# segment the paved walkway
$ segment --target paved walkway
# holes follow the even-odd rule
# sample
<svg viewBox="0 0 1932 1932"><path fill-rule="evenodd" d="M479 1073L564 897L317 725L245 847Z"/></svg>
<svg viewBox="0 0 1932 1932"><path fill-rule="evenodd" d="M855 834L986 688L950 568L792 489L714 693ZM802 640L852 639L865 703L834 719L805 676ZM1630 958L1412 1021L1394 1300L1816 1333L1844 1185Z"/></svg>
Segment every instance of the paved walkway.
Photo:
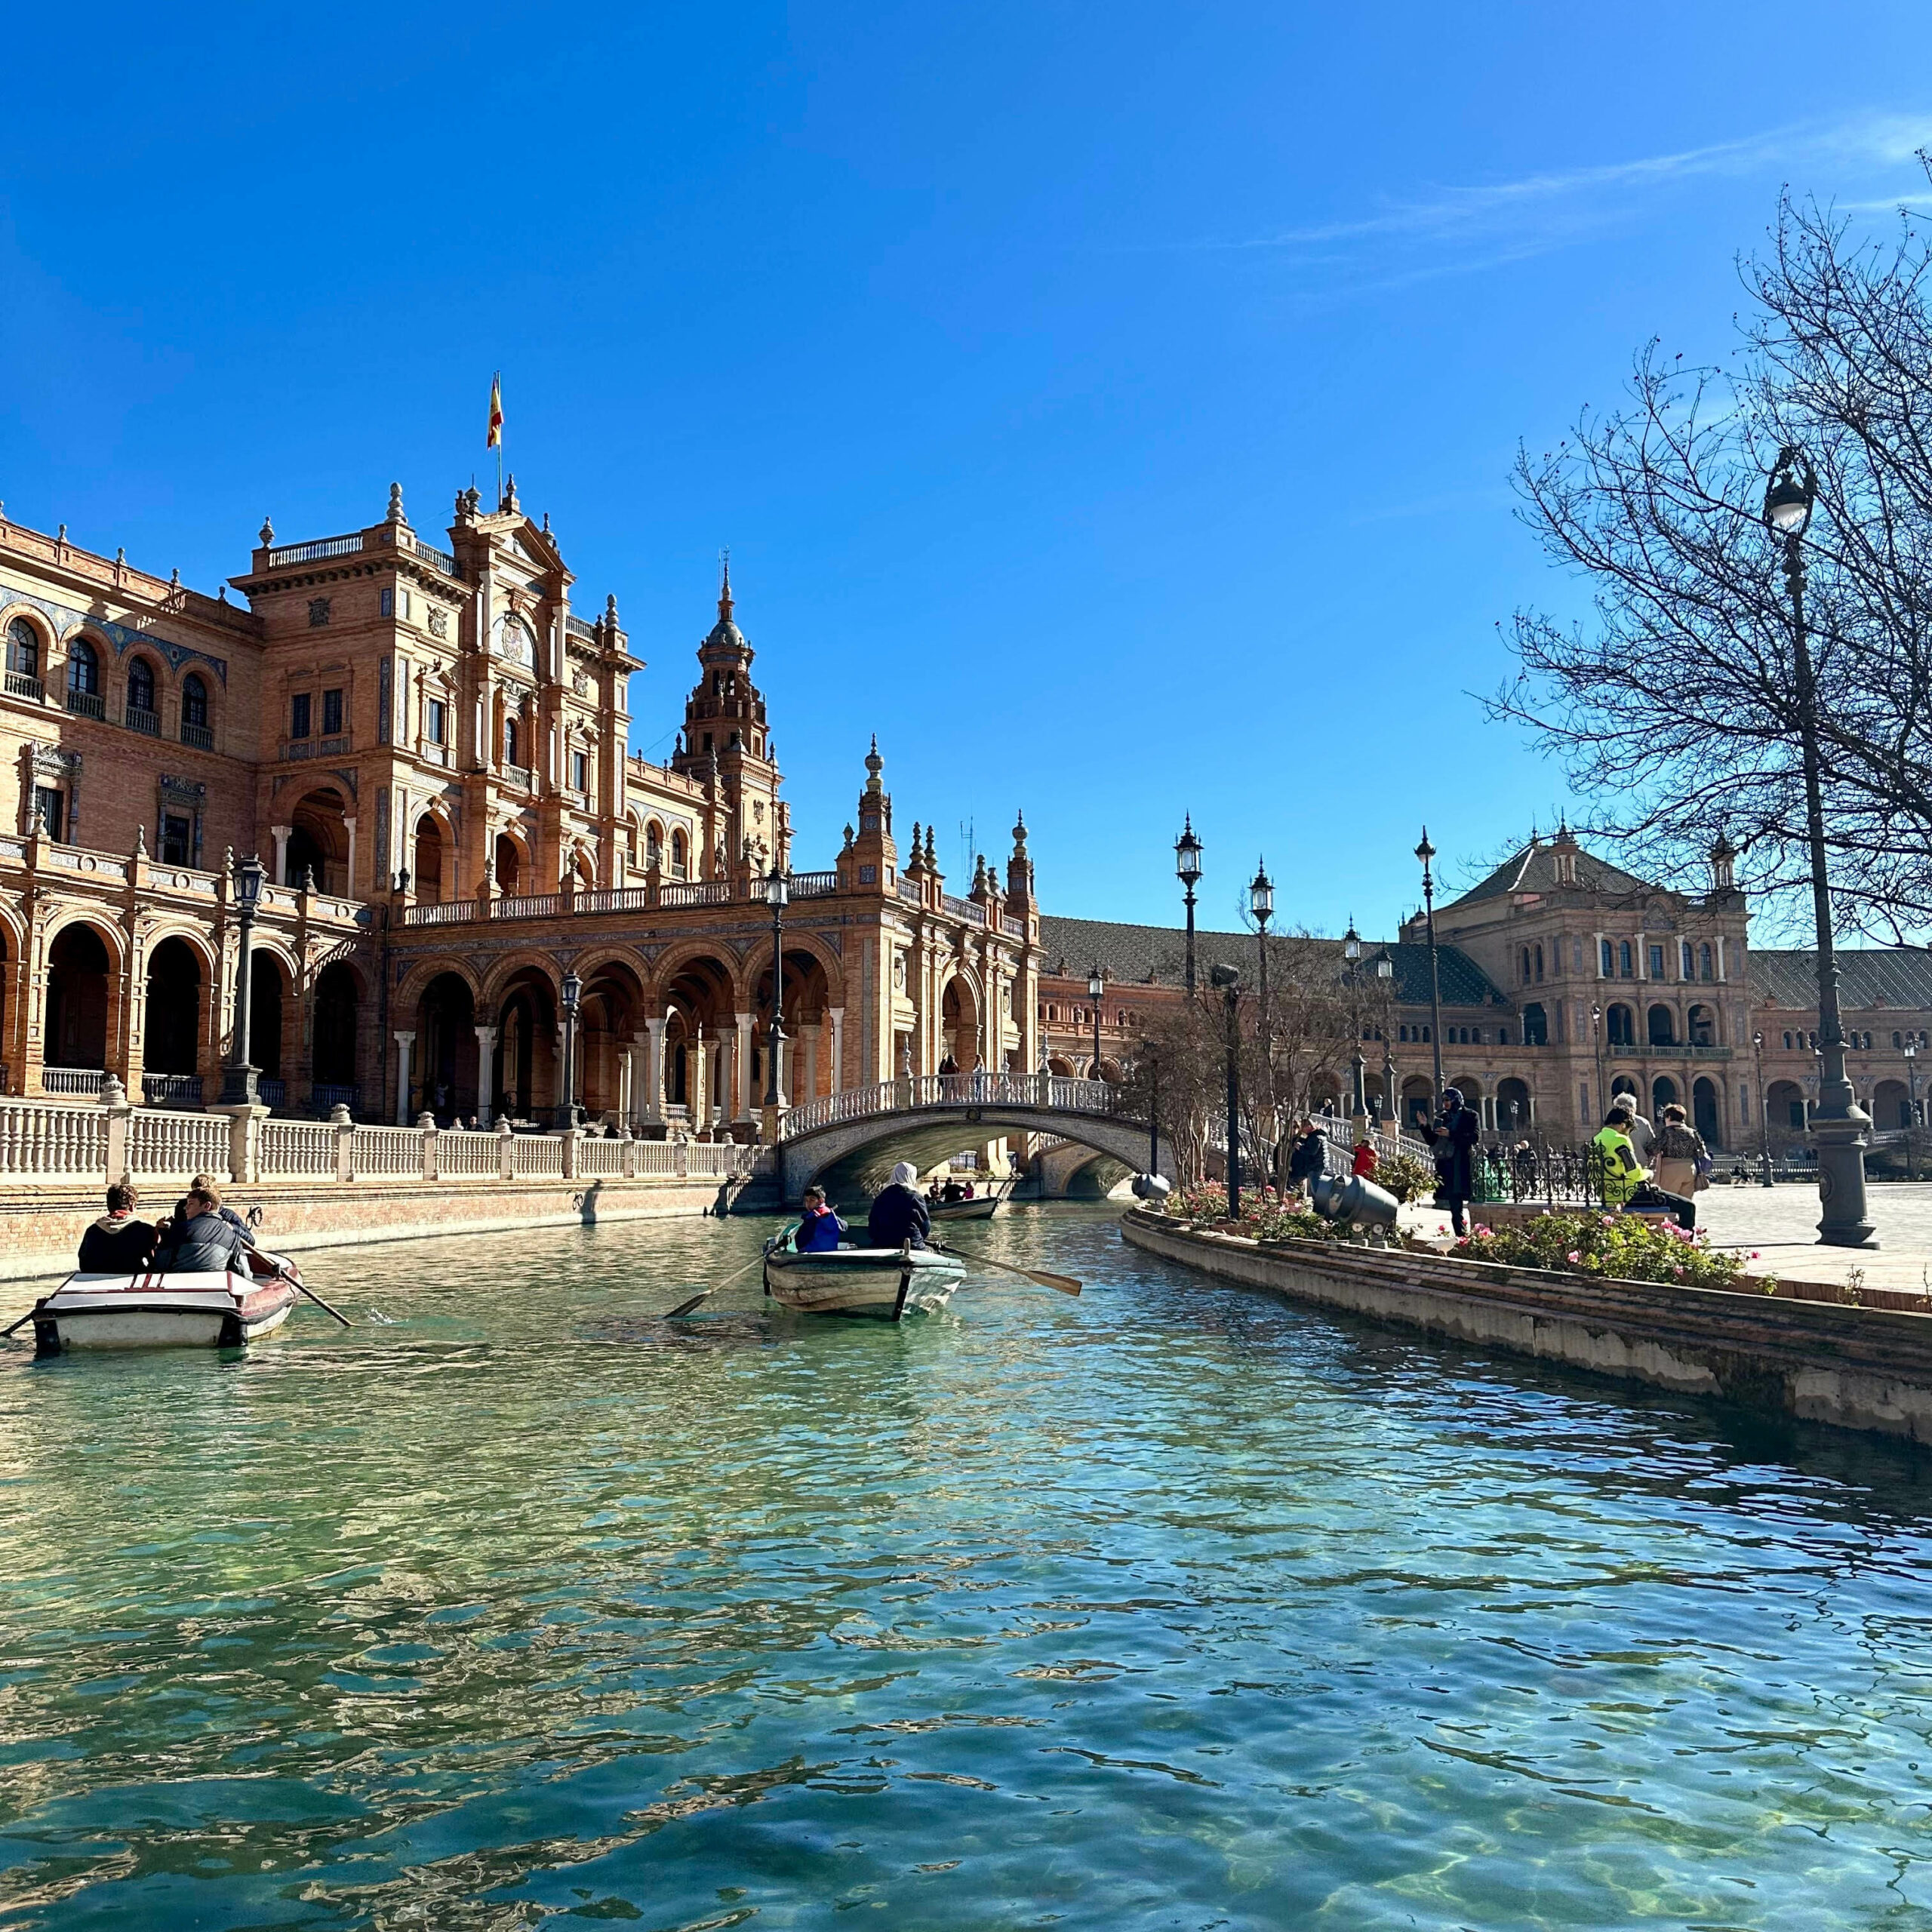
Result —
<svg viewBox="0 0 1932 1932"><path fill-rule="evenodd" d="M1855 1268L1871 1286L1918 1291L1932 1286L1932 1183L1873 1183L1868 1186L1868 1208L1878 1230L1876 1250L1851 1250L1820 1244L1817 1236L1820 1204L1815 1186L1783 1183L1773 1187L1715 1186L1697 1197L1699 1220L1715 1245L1755 1251L1749 1269L1789 1279L1843 1282Z"/></svg>

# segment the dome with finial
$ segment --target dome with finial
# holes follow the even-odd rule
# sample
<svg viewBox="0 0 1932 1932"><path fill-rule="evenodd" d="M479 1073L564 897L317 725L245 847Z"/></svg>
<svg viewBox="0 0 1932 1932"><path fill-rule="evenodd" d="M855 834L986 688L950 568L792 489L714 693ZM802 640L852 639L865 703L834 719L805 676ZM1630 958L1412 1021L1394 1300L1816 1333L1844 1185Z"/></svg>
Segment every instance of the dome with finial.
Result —
<svg viewBox="0 0 1932 1932"><path fill-rule="evenodd" d="M876 734L873 734L871 738L870 749L864 762L869 775L866 788L867 792L875 793L882 789L881 778L884 761L878 752Z"/></svg>

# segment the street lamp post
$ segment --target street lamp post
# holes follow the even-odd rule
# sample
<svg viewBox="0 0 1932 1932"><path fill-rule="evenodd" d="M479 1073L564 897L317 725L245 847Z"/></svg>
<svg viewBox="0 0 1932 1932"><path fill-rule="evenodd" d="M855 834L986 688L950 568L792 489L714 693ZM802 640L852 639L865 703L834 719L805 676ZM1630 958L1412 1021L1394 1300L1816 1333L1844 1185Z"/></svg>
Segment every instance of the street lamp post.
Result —
<svg viewBox="0 0 1932 1932"><path fill-rule="evenodd" d="M1201 857L1203 845L1192 829L1190 814L1185 817L1183 832L1176 841L1177 874L1183 884L1186 911L1185 988L1191 998L1195 989L1196 980L1195 935L1195 888L1201 875Z"/></svg>
<svg viewBox="0 0 1932 1932"><path fill-rule="evenodd" d="M257 857L235 861L232 873L238 918L238 970L230 1059L224 1072L220 1104L228 1106L258 1104L257 1069L251 1063L251 955L252 929L265 878L265 870Z"/></svg>
<svg viewBox="0 0 1932 1932"><path fill-rule="evenodd" d="M1385 1029L1383 1068L1384 1079L1383 1120L1386 1131L1398 1134L1401 1130L1395 1083L1396 1071L1392 1044ZM1389 963L1385 959L1378 964L1378 974Z"/></svg>
<svg viewBox="0 0 1932 1932"><path fill-rule="evenodd" d="M1359 974L1361 947L1359 936L1351 919L1344 934L1343 950L1351 998L1352 1086L1352 1117L1358 1121L1366 1118L1365 1061L1361 1048L1361 1029L1359 997Z"/></svg>
<svg viewBox="0 0 1932 1932"><path fill-rule="evenodd" d="M1257 874L1250 887L1250 906L1257 927L1259 1035L1265 1084L1261 1103L1271 1109L1273 1098L1271 1038L1268 996L1266 930L1273 911L1273 888L1265 872L1265 860L1258 861Z"/></svg>
<svg viewBox="0 0 1932 1932"><path fill-rule="evenodd" d="M1101 1078L1101 1004L1105 992L1104 975L1097 963L1091 970L1088 988L1091 1006L1094 1041L1091 1077L1097 1081Z"/></svg>
<svg viewBox="0 0 1932 1932"><path fill-rule="evenodd" d="M1754 1031L1752 1037L1754 1051L1755 1078L1760 1123L1761 1185L1768 1189L1774 1185L1768 1133L1768 1111L1762 1076L1761 1059L1764 1037L1762 1031Z"/></svg>
<svg viewBox="0 0 1932 1932"><path fill-rule="evenodd" d="M556 1125L560 1131L570 1132L578 1125L575 1089L578 1014L582 994L582 980L574 970L565 973L560 989L565 1021L565 1036L562 1075L562 1098L556 1110Z"/></svg>
<svg viewBox="0 0 1932 1932"><path fill-rule="evenodd" d="M1442 1055L1439 966L1433 909L1433 882L1432 866L1436 851L1429 839L1426 826L1415 853L1423 867L1431 989L1432 1063L1434 1086L1432 1106L1440 1107L1444 1082Z"/></svg>
<svg viewBox="0 0 1932 1932"><path fill-rule="evenodd" d="M1211 980L1223 993L1226 1038L1226 1168L1229 1218L1238 1220L1241 1160L1239 1145L1238 1019L1239 969L1225 964L1217 964L1211 969Z"/></svg>
<svg viewBox="0 0 1932 1932"><path fill-rule="evenodd" d="M1918 1122L1918 1103L1916 1078L1917 1043L1909 1040L1903 1049L1908 1069L1909 1094L1906 1130L1906 1144L1908 1178L1917 1180L1914 1131Z"/></svg>
<svg viewBox="0 0 1932 1932"><path fill-rule="evenodd" d="M1593 1054L1597 1075L1595 1113L1599 1121L1607 1112L1608 1103L1603 1054L1602 1035L1603 1013L1600 1004L1593 1002L1590 1009ZM1584 1138L1588 1140L1592 1131L1589 1120L1582 1122Z"/></svg>
<svg viewBox="0 0 1932 1932"><path fill-rule="evenodd" d="M1151 1176L1158 1175L1159 1171L1159 1152L1158 1127L1159 1111L1158 1056L1151 1052L1149 1057L1150 1091L1149 1116L1150 1148L1148 1174Z"/></svg>
<svg viewBox="0 0 1932 1932"><path fill-rule="evenodd" d="M1875 1229L1868 1215L1864 1155L1870 1118L1858 1105L1847 1070L1827 872L1815 673L1805 626L1803 540L1815 502L1815 474L1795 445L1782 449L1764 497L1764 521L1783 540L1785 575L1792 605L1795 673L1816 934L1822 1062L1819 1101L1811 1122L1818 1162L1821 1209L1820 1240L1831 1245L1869 1246Z"/></svg>
<svg viewBox="0 0 1932 1932"><path fill-rule="evenodd" d="M765 882L766 897L772 910L774 968L771 1010L767 1049L768 1076L764 1103L768 1109L782 1109L786 1104L781 1084L780 1059L784 1038L782 1024L783 991L783 917L789 891L789 874L781 869L775 861Z"/></svg>

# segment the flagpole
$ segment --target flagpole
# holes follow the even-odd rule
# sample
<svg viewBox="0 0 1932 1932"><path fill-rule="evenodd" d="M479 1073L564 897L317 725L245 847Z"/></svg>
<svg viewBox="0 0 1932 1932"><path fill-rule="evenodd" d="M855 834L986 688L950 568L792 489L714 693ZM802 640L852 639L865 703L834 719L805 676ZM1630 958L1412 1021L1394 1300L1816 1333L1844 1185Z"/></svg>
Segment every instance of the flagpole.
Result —
<svg viewBox="0 0 1932 1932"><path fill-rule="evenodd" d="M498 507L500 511L503 502L503 431L500 426L497 429L497 449L498 473ZM496 373L495 383L499 397L500 393L500 371Z"/></svg>

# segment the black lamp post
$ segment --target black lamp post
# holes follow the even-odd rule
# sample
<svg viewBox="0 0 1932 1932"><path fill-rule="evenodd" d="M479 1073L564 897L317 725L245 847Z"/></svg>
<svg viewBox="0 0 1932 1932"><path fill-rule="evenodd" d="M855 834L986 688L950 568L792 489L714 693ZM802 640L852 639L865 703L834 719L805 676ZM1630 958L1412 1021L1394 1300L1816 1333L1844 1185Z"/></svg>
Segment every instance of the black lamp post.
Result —
<svg viewBox="0 0 1932 1932"><path fill-rule="evenodd" d="M1914 1131L1918 1123L1918 1103L1916 1078L1917 1043L1908 1039L1903 1050L1907 1066L1909 1085L1909 1095L1906 1131L1906 1142L1908 1178L1917 1180Z"/></svg>
<svg viewBox="0 0 1932 1932"><path fill-rule="evenodd" d="M1211 969L1211 983L1223 991L1226 1033L1226 1168L1229 1218L1238 1219L1241 1159L1239 1145L1238 1039L1238 1006L1239 989L1238 968L1224 964L1217 964Z"/></svg>
<svg viewBox="0 0 1932 1932"><path fill-rule="evenodd" d="M565 1020L565 1038L562 1074L562 1099L556 1111L556 1124L560 1131L571 1131L578 1124L575 1086L577 1019L582 992L582 980L574 971L567 971L561 983L561 993Z"/></svg>
<svg viewBox="0 0 1932 1932"><path fill-rule="evenodd" d="M1383 1120L1389 1131L1400 1133L1400 1121L1396 1086L1396 1070L1392 1044L1385 1029L1383 1067L1384 1082ZM1378 975L1392 977L1392 964L1385 957L1378 964Z"/></svg>
<svg viewBox="0 0 1932 1932"><path fill-rule="evenodd" d="M1150 1091L1149 1118L1150 1151L1148 1172L1150 1177L1158 1174L1160 1155L1158 1134L1159 1097L1158 1054L1150 1053L1149 1058Z"/></svg>
<svg viewBox="0 0 1932 1932"><path fill-rule="evenodd" d="M1607 1115L1608 1106L1603 1047L1603 1011L1600 1004L1593 1002L1589 1011L1593 1053L1597 1075L1595 1100L1595 1116L1599 1121ZM1587 1120L1582 1123L1583 1137L1586 1140L1591 1137L1592 1124Z"/></svg>
<svg viewBox="0 0 1932 1932"><path fill-rule="evenodd" d="M782 1025L783 983L783 915L789 894L789 874L781 870L775 862L765 881L766 897L772 910L774 965L771 1014L768 1043L768 1078L764 1105L768 1109L782 1109L786 1105L780 1083L780 1059L784 1037Z"/></svg>
<svg viewBox="0 0 1932 1932"><path fill-rule="evenodd" d="M257 1069L251 1062L252 928L265 879L265 870L257 857L235 861L232 872L238 918L238 974L230 1058L225 1070L220 1105L257 1105Z"/></svg>
<svg viewBox="0 0 1932 1932"><path fill-rule="evenodd" d="M1764 1035L1760 1031L1754 1031L1752 1036L1758 1108L1760 1117L1761 1161L1761 1183L1768 1189L1774 1185L1768 1134L1768 1115L1761 1060Z"/></svg>
<svg viewBox="0 0 1932 1932"><path fill-rule="evenodd" d="M1351 919L1344 934L1343 949L1351 998L1352 1099L1352 1118L1360 1119L1366 1117L1365 1060L1361 1049L1361 1026L1359 1001L1359 976L1362 944Z"/></svg>
<svg viewBox="0 0 1932 1932"><path fill-rule="evenodd" d="M1201 842L1192 831L1191 814L1185 817L1183 832L1176 841L1177 874L1183 884L1186 909L1186 945L1185 986L1190 997L1196 986L1195 935L1195 888L1201 875Z"/></svg>
<svg viewBox="0 0 1932 1932"><path fill-rule="evenodd" d="M1105 991L1104 976L1097 964L1091 969L1088 989L1092 1011L1094 1043L1091 1078L1097 1080L1100 1079L1101 1037L1101 1003Z"/></svg>
<svg viewBox="0 0 1932 1932"><path fill-rule="evenodd" d="M1273 912L1273 888L1265 872L1265 860L1258 860L1257 875L1250 886L1250 904L1257 928L1259 1035L1265 1082L1264 1104L1272 1106L1272 1048L1268 998L1266 931Z"/></svg>
<svg viewBox="0 0 1932 1932"><path fill-rule="evenodd" d="M1444 1084L1441 1036L1439 965L1433 909L1432 860L1437 852L1429 839L1425 826L1415 854L1423 867L1431 989L1432 1066L1434 1088L1431 1106L1440 1107Z"/></svg>
<svg viewBox="0 0 1932 1932"><path fill-rule="evenodd" d="M1819 1228L1821 1243L1850 1246L1872 1246L1875 1228L1868 1215L1864 1156L1870 1117L1859 1106L1847 1071L1827 872L1815 673L1806 629L1804 605L1806 575L1802 546L1815 502L1815 474L1795 445L1782 449L1764 497L1764 521L1783 540L1785 575L1792 605L1794 666L1817 943L1821 1060L1820 1097L1810 1123L1818 1162L1822 1213Z"/></svg>

